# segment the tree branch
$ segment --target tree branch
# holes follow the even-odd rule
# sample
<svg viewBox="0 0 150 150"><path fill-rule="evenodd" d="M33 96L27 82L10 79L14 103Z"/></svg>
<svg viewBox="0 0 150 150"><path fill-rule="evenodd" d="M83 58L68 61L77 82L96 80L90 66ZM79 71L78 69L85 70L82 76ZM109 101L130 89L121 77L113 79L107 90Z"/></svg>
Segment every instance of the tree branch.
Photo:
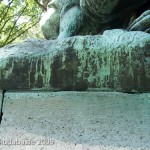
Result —
<svg viewBox="0 0 150 150"><path fill-rule="evenodd" d="M34 0L37 5L44 11L47 11L47 8L41 4L38 0Z"/></svg>
<svg viewBox="0 0 150 150"><path fill-rule="evenodd" d="M8 17L6 21L5 19L5 21L1 27L0 30L1 33L3 29L8 21L12 19L12 17L13 17L19 14L19 13L14 14L16 15L10 16Z"/></svg>
<svg viewBox="0 0 150 150"><path fill-rule="evenodd" d="M36 16L32 16L32 18L21 27L19 28L21 29L17 30L17 34L18 33L24 28L25 28L25 26ZM15 35L16 33L15 31L15 33L10 35L11 37ZM29 23L29 25L30 25L30 24Z"/></svg>
<svg viewBox="0 0 150 150"><path fill-rule="evenodd" d="M11 43L17 38L21 35L28 31L29 29L36 25L39 21L36 21L38 22L34 22L36 23L34 24L25 30L23 31L15 37L9 41L5 44L3 44L3 46L7 44L10 44Z"/></svg>
<svg viewBox="0 0 150 150"><path fill-rule="evenodd" d="M12 32L16 24L20 17L27 7L27 4L23 9L14 23L9 33L9 34L6 39L4 43L5 45L9 39Z"/></svg>
<svg viewBox="0 0 150 150"><path fill-rule="evenodd" d="M14 0L10 1L10 3L8 5L7 9L6 9L6 12L5 12L5 7L3 11L1 14L4 14L3 17L1 18L0 22L2 22L3 19L6 17L10 8L11 3L12 4L13 1ZM5 12L5 13L4 13Z"/></svg>

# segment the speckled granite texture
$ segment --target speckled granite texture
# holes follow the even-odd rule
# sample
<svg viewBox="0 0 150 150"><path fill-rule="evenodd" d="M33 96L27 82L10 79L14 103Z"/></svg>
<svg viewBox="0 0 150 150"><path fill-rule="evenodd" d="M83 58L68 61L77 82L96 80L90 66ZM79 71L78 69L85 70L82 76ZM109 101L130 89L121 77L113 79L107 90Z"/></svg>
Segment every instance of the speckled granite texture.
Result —
<svg viewBox="0 0 150 150"><path fill-rule="evenodd" d="M0 129L0 150L76 150L150 150L150 94L129 94L113 92L115 93L91 92L22 92L12 93L7 91L5 99L6 102L4 115ZM14 143L18 140L21 144Z"/></svg>

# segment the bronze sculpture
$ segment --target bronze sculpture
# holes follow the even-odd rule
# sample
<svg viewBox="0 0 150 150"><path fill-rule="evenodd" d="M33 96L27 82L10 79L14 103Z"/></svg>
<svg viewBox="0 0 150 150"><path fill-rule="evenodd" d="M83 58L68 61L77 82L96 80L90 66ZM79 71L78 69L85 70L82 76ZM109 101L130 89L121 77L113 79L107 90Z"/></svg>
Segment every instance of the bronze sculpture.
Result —
<svg viewBox="0 0 150 150"><path fill-rule="evenodd" d="M133 30L150 32L149 31L150 23L150 10L144 10L143 14L139 14L142 16L135 16L138 17L135 22L131 25L130 24L135 18L132 17L134 12L138 9L144 5L148 7L143 9L149 9L149 5L148 0L125 0L127 1L121 0L79 0L53 0L48 4L48 8L50 9L54 9L55 10L53 14L44 22L42 23L41 28L46 39L54 39L58 37L58 39L77 35L86 35L93 34L91 35L101 34L106 30L111 29L115 29L119 28L126 29L133 31ZM47 15L48 17L49 13L48 11L45 16Z"/></svg>

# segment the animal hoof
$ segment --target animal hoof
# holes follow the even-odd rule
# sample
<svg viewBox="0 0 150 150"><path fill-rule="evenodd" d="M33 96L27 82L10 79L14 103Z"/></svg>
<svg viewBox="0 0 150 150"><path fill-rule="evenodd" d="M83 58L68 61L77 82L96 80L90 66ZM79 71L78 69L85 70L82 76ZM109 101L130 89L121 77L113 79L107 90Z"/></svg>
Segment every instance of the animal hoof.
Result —
<svg viewBox="0 0 150 150"><path fill-rule="evenodd" d="M128 30L131 31L143 31L149 33L150 33L150 10L145 11L140 17L139 17L129 26Z"/></svg>

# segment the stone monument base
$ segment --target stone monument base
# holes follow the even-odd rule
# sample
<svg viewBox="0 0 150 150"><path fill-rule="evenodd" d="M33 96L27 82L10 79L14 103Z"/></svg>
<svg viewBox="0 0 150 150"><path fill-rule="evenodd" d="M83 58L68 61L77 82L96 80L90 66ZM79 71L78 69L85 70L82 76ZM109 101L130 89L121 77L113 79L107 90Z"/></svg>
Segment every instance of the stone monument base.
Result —
<svg viewBox="0 0 150 150"><path fill-rule="evenodd" d="M32 39L28 39L21 43L9 45L0 49L0 89L4 90L11 89L15 90L18 89L36 89L59 90L75 90L84 91L90 88L96 88L100 90L110 91L137 92L150 92L149 82L150 84L150 35L146 33L138 31L129 32L122 30L116 29L105 31L103 35L87 36L77 36L68 38L61 40L50 40Z"/></svg>

